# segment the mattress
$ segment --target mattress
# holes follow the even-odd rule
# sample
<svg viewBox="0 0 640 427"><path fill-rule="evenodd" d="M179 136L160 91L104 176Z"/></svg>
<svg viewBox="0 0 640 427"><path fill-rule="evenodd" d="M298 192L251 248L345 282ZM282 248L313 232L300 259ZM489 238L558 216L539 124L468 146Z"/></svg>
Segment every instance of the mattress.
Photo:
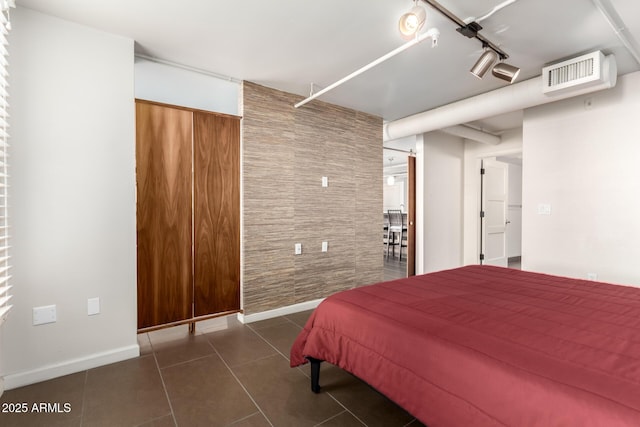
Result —
<svg viewBox="0 0 640 427"><path fill-rule="evenodd" d="M325 299L312 314L292 347L290 361L292 368L305 363L309 357L332 363L362 379L431 427L444 426L640 426L640 289L490 266L467 266L454 269L361 287L335 294Z"/></svg>

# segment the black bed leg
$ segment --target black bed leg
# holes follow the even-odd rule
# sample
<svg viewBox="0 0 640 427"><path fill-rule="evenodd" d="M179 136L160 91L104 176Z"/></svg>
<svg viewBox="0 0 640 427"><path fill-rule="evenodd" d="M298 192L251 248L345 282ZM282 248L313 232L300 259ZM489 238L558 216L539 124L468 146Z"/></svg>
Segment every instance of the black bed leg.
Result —
<svg viewBox="0 0 640 427"><path fill-rule="evenodd" d="M311 389L315 394L320 392L319 380L320 368L321 360L309 357L308 357L311 367Z"/></svg>

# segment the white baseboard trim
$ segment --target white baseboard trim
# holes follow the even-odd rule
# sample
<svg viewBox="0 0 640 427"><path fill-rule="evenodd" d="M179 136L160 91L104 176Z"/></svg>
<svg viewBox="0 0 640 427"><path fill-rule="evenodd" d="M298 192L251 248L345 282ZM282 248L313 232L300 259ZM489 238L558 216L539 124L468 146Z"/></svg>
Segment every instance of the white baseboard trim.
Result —
<svg viewBox="0 0 640 427"><path fill-rule="evenodd" d="M238 320L243 323L250 323L258 321L265 320L281 316L295 313L308 310L314 309L325 299L323 298L278 308L248 315L238 313Z"/></svg>
<svg viewBox="0 0 640 427"><path fill-rule="evenodd" d="M75 373L105 365L137 357L140 355L140 349L138 344L119 348L104 352L92 354L85 357L74 359L32 370L4 376L4 389L8 390L32 384Z"/></svg>

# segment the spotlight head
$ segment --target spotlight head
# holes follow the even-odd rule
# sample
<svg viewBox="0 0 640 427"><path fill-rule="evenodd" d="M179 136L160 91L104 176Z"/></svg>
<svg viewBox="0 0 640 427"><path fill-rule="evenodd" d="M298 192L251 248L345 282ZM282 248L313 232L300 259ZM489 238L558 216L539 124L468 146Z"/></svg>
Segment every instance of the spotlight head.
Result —
<svg viewBox="0 0 640 427"><path fill-rule="evenodd" d="M403 38L408 40L415 36L423 27L426 19L426 11L423 7L416 5L408 12L404 14L400 17L399 24L399 30Z"/></svg>
<svg viewBox="0 0 640 427"><path fill-rule="evenodd" d="M498 59L498 54L494 50L490 49L486 49L471 69L470 73L481 80L488 70L495 64Z"/></svg>
<svg viewBox="0 0 640 427"><path fill-rule="evenodd" d="M520 72L520 68L504 63L499 63L493 67L492 72L493 76L500 79L507 81L509 83L513 83L517 78Z"/></svg>

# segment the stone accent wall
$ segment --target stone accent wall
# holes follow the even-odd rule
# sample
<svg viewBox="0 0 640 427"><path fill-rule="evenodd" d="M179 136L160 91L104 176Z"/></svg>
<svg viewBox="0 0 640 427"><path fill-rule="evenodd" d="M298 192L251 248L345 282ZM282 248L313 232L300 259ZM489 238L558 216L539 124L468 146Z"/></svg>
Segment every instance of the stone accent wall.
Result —
<svg viewBox="0 0 640 427"><path fill-rule="evenodd" d="M302 98L245 81L243 88L242 148L243 152L243 287L244 311L247 315L328 296L335 292L383 280L382 226L383 181L382 176L382 118L315 100L297 110L292 106ZM294 255L294 243L302 243L303 255ZM329 241L329 251L321 252L321 241ZM322 176L328 177L329 186L324 189L321 185Z"/></svg>

